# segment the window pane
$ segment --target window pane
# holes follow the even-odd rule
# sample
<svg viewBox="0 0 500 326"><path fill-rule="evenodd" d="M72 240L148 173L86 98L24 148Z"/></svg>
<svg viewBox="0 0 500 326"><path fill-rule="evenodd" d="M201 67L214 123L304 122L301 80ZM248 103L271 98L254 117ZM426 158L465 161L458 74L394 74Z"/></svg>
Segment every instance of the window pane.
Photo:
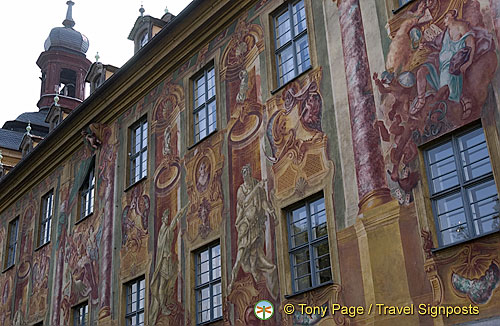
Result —
<svg viewBox="0 0 500 326"><path fill-rule="evenodd" d="M205 77L203 76L199 78L198 78L195 83L195 96L194 94L195 100L195 108L197 108L203 104L205 103Z"/></svg>
<svg viewBox="0 0 500 326"><path fill-rule="evenodd" d="M148 131L147 133L148 124L146 120L142 125L142 138L143 144L142 148L148 147L147 146L147 139Z"/></svg>
<svg viewBox="0 0 500 326"><path fill-rule="evenodd" d="M429 166L433 194L450 188L459 184L459 180L454 155L441 157L438 153L433 153L440 157L439 159L435 160ZM448 152L448 149L445 151Z"/></svg>
<svg viewBox="0 0 500 326"><path fill-rule="evenodd" d="M220 256L220 245L218 245L214 246L211 250L212 250L212 259L214 259L218 256ZM213 262L213 266L215 266L213 267L220 266L220 261L219 259L219 264L217 265L216 266Z"/></svg>
<svg viewBox="0 0 500 326"><path fill-rule="evenodd" d="M293 47L289 46L282 51L278 55L278 68L280 83L281 86L290 80L295 77L294 65L293 56Z"/></svg>
<svg viewBox="0 0 500 326"><path fill-rule="evenodd" d="M319 270L320 270L331 267L330 266L330 262L329 255L328 253L327 255L323 256L316 260L316 269Z"/></svg>
<svg viewBox="0 0 500 326"><path fill-rule="evenodd" d="M208 115L209 113L208 122L209 126L208 127L208 133L209 133L213 132L216 128L216 103L217 102L213 101L208 104Z"/></svg>
<svg viewBox="0 0 500 326"><path fill-rule="evenodd" d="M282 45L291 40L290 21L289 17L289 13L287 10L286 12L277 17L275 21L276 27L276 44L279 49Z"/></svg>
<svg viewBox="0 0 500 326"><path fill-rule="evenodd" d="M311 226L313 230L313 238L318 238L327 235L326 212L325 210L324 199L322 198L310 204L311 216Z"/></svg>
<svg viewBox="0 0 500 326"><path fill-rule="evenodd" d="M213 315L213 319L222 317L222 305L220 304L214 307ZM219 294L218 299L219 297L218 302L221 302L221 297Z"/></svg>
<svg viewBox="0 0 500 326"><path fill-rule="evenodd" d="M204 300L208 298L210 298L210 289L207 287L201 290L201 299ZM207 307L208 309L208 306Z"/></svg>
<svg viewBox="0 0 500 326"><path fill-rule="evenodd" d="M488 151L484 134L480 128L471 133L465 135L459 138L460 155L464 169L465 178L467 181L483 175L492 171Z"/></svg>
<svg viewBox="0 0 500 326"><path fill-rule="evenodd" d="M453 228L449 229L446 230L441 233L443 245L447 245L456 242L467 240L469 237L469 231L466 223L457 226Z"/></svg>
<svg viewBox="0 0 500 326"><path fill-rule="evenodd" d="M138 326L143 326L144 324L144 313L140 313L138 316Z"/></svg>
<svg viewBox="0 0 500 326"><path fill-rule="evenodd" d="M195 114L195 132L197 136L196 139L197 140L203 139L207 134L206 123L206 113L205 109L202 109Z"/></svg>
<svg viewBox="0 0 500 326"><path fill-rule="evenodd" d="M474 229L477 235L495 231L500 229L500 219L497 214L496 216L488 217L479 219L474 221Z"/></svg>
<svg viewBox="0 0 500 326"><path fill-rule="evenodd" d="M133 180L134 182L139 180L140 178L140 169L141 165L140 158L139 156L134 159L134 178Z"/></svg>
<svg viewBox="0 0 500 326"><path fill-rule="evenodd" d="M215 96L215 79L214 68L213 68L207 72L207 88L208 90L207 99L209 99Z"/></svg>
<svg viewBox="0 0 500 326"><path fill-rule="evenodd" d="M141 140L140 127L137 127L134 132L135 140L135 145L133 151L133 153L136 153L140 151L141 147Z"/></svg>
<svg viewBox="0 0 500 326"><path fill-rule="evenodd" d="M145 177L147 174L147 150L146 150L141 154L142 158L142 164L141 177Z"/></svg>
<svg viewBox="0 0 500 326"><path fill-rule="evenodd" d="M327 269L317 272L317 278L318 278L317 282L318 284L322 284L326 282L328 282L332 280L331 271L329 267L328 269Z"/></svg>
<svg viewBox="0 0 500 326"><path fill-rule="evenodd" d="M307 207L303 206L299 208L292 211L292 222L295 222L306 218L307 217L306 208Z"/></svg>
<svg viewBox="0 0 500 326"><path fill-rule="evenodd" d="M299 74L306 70L306 69L310 67L310 61L309 52L308 39L307 34L303 36L295 43L296 49L297 62L298 72Z"/></svg>
<svg viewBox="0 0 500 326"><path fill-rule="evenodd" d="M463 201L460 193L455 193L444 198L437 200L436 205L438 218L440 225L440 229L443 230L466 222L466 218L465 211L463 205Z"/></svg>
<svg viewBox="0 0 500 326"><path fill-rule="evenodd" d="M89 210L88 210L87 214L89 214L93 212L94 195L94 188L92 188L90 192L89 206Z"/></svg>
<svg viewBox="0 0 500 326"><path fill-rule="evenodd" d="M293 13L294 29L295 35L297 35L301 32L307 28L306 23L306 17L304 5L303 1L300 1L293 5Z"/></svg>
<svg viewBox="0 0 500 326"><path fill-rule="evenodd" d="M328 242L321 242L321 243L315 246L314 248L314 252L315 258L321 257L329 254L329 251Z"/></svg>
<svg viewBox="0 0 500 326"><path fill-rule="evenodd" d="M297 291L305 290L306 289L311 288L312 285L310 276L305 276L305 277L298 279L295 280L296 290Z"/></svg>
<svg viewBox="0 0 500 326"><path fill-rule="evenodd" d="M293 264L296 265L304 262L308 262L310 258L309 253L309 248L303 248L305 249L301 249L294 252L292 256L293 256Z"/></svg>
<svg viewBox="0 0 500 326"><path fill-rule="evenodd" d="M456 165L455 160L453 156L450 156L450 157L437 161L431 164L430 165L430 171L433 178L440 176L447 175L448 175L452 172L455 172L452 174L456 175Z"/></svg>
<svg viewBox="0 0 500 326"><path fill-rule="evenodd" d="M495 205L497 204L497 193L495 184L493 180L490 180L474 186L467 191L469 200L471 206L472 218L474 220L480 219L480 221L475 221L475 234L479 235L483 233L489 232L494 230L496 226L495 221L498 219L492 219L498 215L498 213L495 209Z"/></svg>
<svg viewBox="0 0 500 326"><path fill-rule="evenodd" d="M309 275L311 272L311 267L309 261L305 262L296 266L294 271L297 278L300 277L307 275Z"/></svg>
<svg viewBox="0 0 500 326"><path fill-rule="evenodd" d="M452 142L448 142L444 144L443 144L432 149L428 151L429 164L430 163L431 164L449 157L453 156Z"/></svg>
<svg viewBox="0 0 500 326"><path fill-rule="evenodd" d="M484 132L482 128L478 128L463 135L459 137L458 138L459 147L460 151L471 148L477 145L481 144L485 142L485 137Z"/></svg>
<svg viewBox="0 0 500 326"><path fill-rule="evenodd" d="M221 275L221 266L220 247L219 245L213 248L212 249L212 280L219 278Z"/></svg>

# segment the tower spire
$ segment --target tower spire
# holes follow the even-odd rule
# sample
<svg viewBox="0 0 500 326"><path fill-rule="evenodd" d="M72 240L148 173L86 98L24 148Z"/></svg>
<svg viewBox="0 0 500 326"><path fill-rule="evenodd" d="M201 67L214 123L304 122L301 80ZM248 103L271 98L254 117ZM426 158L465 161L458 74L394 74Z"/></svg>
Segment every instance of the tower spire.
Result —
<svg viewBox="0 0 500 326"><path fill-rule="evenodd" d="M74 2L70 0L65 3L68 5L67 11L66 18L63 22L63 24L65 27L72 28L75 24L75 22L72 17L72 7L74 4Z"/></svg>

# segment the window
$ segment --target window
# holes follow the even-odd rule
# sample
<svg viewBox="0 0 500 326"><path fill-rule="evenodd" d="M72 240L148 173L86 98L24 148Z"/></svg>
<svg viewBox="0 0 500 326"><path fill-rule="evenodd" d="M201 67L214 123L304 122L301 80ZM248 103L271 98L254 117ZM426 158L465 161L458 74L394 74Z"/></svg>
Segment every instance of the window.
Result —
<svg viewBox="0 0 500 326"><path fill-rule="evenodd" d="M194 106L193 110L194 132L194 139L195 143L206 137L216 129L217 120L216 117L216 98L215 75L214 65L206 69L198 76L194 80L193 88L194 90Z"/></svg>
<svg viewBox="0 0 500 326"><path fill-rule="evenodd" d="M126 315L125 317L127 326L139 326L144 325L144 318L145 296L145 279L146 278L142 277L137 279L126 284Z"/></svg>
<svg viewBox="0 0 500 326"><path fill-rule="evenodd" d="M195 273L195 284L196 316L197 325L222 319L222 302L221 279L221 262L220 245L219 243L209 246L195 254L195 264L196 268Z"/></svg>
<svg viewBox="0 0 500 326"><path fill-rule="evenodd" d="M51 121L50 125L50 129L52 130L56 128L59 125L60 121L60 115L55 115Z"/></svg>
<svg viewBox="0 0 500 326"><path fill-rule="evenodd" d="M71 97L75 97L76 83L77 78L76 73L75 71L68 69L63 68L60 73L60 77L59 94L60 94Z"/></svg>
<svg viewBox="0 0 500 326"><path fill-rule="evenodd" d="M139 44L139 48L141 48L146 45L149 40L149 34L147 31L141 36Z"/></svg>
<svg viewBox="0 0 500 326"><path fill-rule="evenodd" d="M16 217L15 219L10 222L9 221L8 230L8 237L6 255L5 263L4 267L7 268L11 267L15 264L15 260L17 243L18 231L19 221L19 217Z"/></svg>
<svg viewBox="0 0 500 326"><path fill-rule="evenodd" d="M414 0L399 0L399 3L400 7Z"/></svg>
<svg viewBox="0 0 500 326"><path fill-rule="evenodd" d="M83 219L93 213L94 204L95 182L94 166L93 161L88 173L80 190L80 215L79 220Z"/></svg>
<svg viewBox="0 0 500 326"><path fill-rule="evenodd" d="M291 268L292 282L292 288L295 293L319 286L332 280L327 227L324 197L316 198L304 202L299 206L290 210L287 217L287 221L289 237L289 252Z"/></svg>
<svg viewBox="0 0 500 326"><path fill-rule="evenodd" d="M499 229L497 201L497 192L494 180L484 133L482 127L452 136L452 138L425 151L425 159L432 205L440 246L444 246L479 236Z"/></svg>
<svg viewBox="0 0 500 326"><path fill-rule="evenodd" d="M307 30L306 14L304 4L304 0L291 2L281 11L274 17L275 49L278 82L278 86L282 86L295 77L307 69L311 66L309 54L309 44Z"/></svg>
<svg viewBox="0 0 500 326"><path fill-rule="evenodd" d="M130 161L130 173L129 184L133 184L143 178L147 176L147 156L148 134L148 123L146 118L144 118L134 125L131 129L131 146L129 155Z"/></svg>
<svg viewBox="0 0 500 326"><path fill-rule="evenodd" d="M51 191L42 197L42 207L40 221L39 235L38 242L38 246L41 246L49 242L50 240L51 221L53 214L53 192Z"/></svg>
<svg viewBox="0 0 500 326"><path fill-rule="evenodd" d="M80 326L89 325L88 316L88 304L89 303L85 302L73 308L73 325L76 326Z"/></svg>

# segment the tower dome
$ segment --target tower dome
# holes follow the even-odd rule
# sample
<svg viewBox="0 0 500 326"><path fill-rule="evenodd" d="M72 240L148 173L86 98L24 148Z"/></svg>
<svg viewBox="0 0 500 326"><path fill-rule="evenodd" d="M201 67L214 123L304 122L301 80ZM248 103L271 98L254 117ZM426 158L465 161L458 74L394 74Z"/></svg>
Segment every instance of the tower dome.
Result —
<svg viewBox="0 0 500 326"><path fill-rule="evenodd" d="M44 44L45 52L52 48L55 49L68 50L76 52L85 55L89 47L89 42L86 36L72 28L75 24L75 23L72 17L72 7L74 4L74 2L70 0L66 2L68 6L66 18L63 22L63 27L56 27L52 29L49 35Z"/></svg>

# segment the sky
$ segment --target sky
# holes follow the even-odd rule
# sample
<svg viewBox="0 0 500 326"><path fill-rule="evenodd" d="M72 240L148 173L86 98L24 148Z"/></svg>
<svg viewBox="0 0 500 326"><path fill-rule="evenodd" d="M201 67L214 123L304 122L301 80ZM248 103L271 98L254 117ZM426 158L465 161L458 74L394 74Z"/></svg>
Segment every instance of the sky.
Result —
<svg viewBox="0 0 500 326"><path fill-rule="evenodd" d="M40 80L41 72L36 63L40 53L44 51L44 43L52 28L62 26L62 22L65 18L67 9L66 0L26 0L22 1L2 1L0 5L2 16L0 23L0 29L2 33L0 56L0 94L2 101L0 108L0 128L7 120L14 120L20 113L38 111L36 104L40 96ZM89 40L89 49L86 54L91 63L95 61L95 53L99 52L100 62L120 67L133 56L134 47L133 42L127 38L139 14L141 2L145 10L145 15L149 15L159 18L165 13L165 8L174 15L180 13L191 1L183 0L73 0L75 4L73 8L73 18L76 24L73 28L85 35Z"/></svg>

